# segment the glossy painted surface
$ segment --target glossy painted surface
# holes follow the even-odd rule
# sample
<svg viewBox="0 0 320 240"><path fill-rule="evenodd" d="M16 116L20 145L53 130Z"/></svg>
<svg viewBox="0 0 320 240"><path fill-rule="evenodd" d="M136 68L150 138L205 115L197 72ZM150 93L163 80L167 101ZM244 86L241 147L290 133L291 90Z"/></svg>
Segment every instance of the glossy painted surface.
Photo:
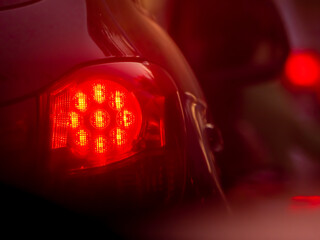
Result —
<svg viewBox="0 0 320 240"><path fill-rule="evenodd" d="M136 55L132 46L129 51L125 44L121 44L122 35L113 21L108 18L110 15L105 16L108 25L98 26L96 15L100 14L94 9L87 8L85 0L45 0L23 7L14 9L4 10L0 12L0 26L1 30L0 37L0 74L1 78L0 87L0 102L4 102L29 95L45 87L54 81L58 79L61 75L80 64L93 61L114 57L131 57ZM97 31L103 35L110 34L105 38L100 37L99 34L95 35ZM95 43L103 40L104 46Z"/></svg>
<svg viewBox="0 0 320 240"><path fill-rule="evenodd" d="M139 51L144 58L165 68L176 81L180 89L184 92L189 92L199 99L204 99L203 94L197 81L190 67L180 51L172 40L163 29L152 20L130 0L124 0L120 5L118 0L107 0L107 4L116 20L124 31L133 44Z"/></svg>
<svg viewBox="0 0 320 240"><path fill-rule="evenodd" d="M186 91L192 92L197 96L202 97L201 91L188 65L181 54L172 41L159 26L145 15L130 1L124 1L120 3L116 1L108 1L108 7L103 0L95 1L83 1L69 0L61 1L45 0L25 7L1 11L0 16L1 39L0 37L1 63L0 71L1 77L1 102L6 101L32 93L46 86L66 72L78 65L86 62L109 58L134 57L143 58L156 63L166 68L171 75L180 82L181 87ZM51 12L47 9L59 9ZM110 15L112 10L114 18Z"/></svg>

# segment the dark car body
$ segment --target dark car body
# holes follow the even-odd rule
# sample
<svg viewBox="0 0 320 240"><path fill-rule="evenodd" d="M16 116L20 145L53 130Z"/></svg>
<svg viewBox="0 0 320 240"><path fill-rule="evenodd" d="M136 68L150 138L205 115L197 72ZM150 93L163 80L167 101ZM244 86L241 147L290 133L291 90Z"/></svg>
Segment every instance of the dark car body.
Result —
<svg viewBox="0 0 320 240"><path fill-rule="evenodd" d="M148 207L161 206L179 202L183 199L199 199L213 196L218 201L224 201L223 193L220 187L214 158L207 133L214 129L208 119L207 106L198 83L187 63L178 49L164 31L146 15L139 5L132 1L102 0L93 1L87 0L43 0L41 1L27 1L19 5L3 4L0 13L0 73L1 77L0 98L1 109L0 132L1 165L0 172L1 182L13 186L82 213L103 215L109 212L124 212L128 209L148 209ZM97 72L118 77L137 94L141 91L152 96L155 92L153 86L164 93L165 146L149 148L147 144L142 146L142 150L122 159L118 162L101 166L82 169L65 169L59 161L64 157L53 157L55 151L51 149L52 114L54 91L62 85L73 81L74 76L86 76ZM157 107L144 106L157 114Z"/></svg>
<svg viewBox="0 0 320 240"><path fill-rule="evenodd" d="M178 214L173 214L161 222L154 222L150 236L161 236L165 239L315 239L319 236L317 226L313 225L319 218L319 88L320 77L319 44L319 1L306 0L288 0L252 1L248 0L206 1L165 1L169 7L162 15L168 30L189 61L205 91L208 102L214 113L215 120L222 131L225 142L224 152L217 158L222 170L223 182L235 213L231 218L218 215L216 209L207 208L198 215L185 209ZM297 85L288 75L288 66L295 56L303 56L290 70L291 75L300 77ZM308 81L311 75L312 82Z"/></svg>
<svg viewBox="0 0 320 240"><path fill-rule="evenodd" d="M252 110L252 115L257 118L257 124L262 124L269 114L264 115L265 108L259 106L259 87L270 84L273 80L281 78L284 65L289 52L289 43L285 27L281 15L273 1L267 0L258 1L252 0L231 0L221 1L217 0L211 1L203 0L198 2L190 1L183 1L183 8L182 1L166 1L166 11L163 15L167 21L164 25L184 54L195 72L203 89L215 122L221 131L224 139L224 149L218 157L219 164L222 174L222 180L224 187L229 188L246 175L265 167L263 158L267 158L268 152L259 153L264 148L264 144L259 137L260 131L252 124L251 119L246 119L248 112ZM257 99L247 96L250 89L257 95ZM270 129L262 127L262 131L273 133ZM277 159L271 165L277 169Z"/></svg>

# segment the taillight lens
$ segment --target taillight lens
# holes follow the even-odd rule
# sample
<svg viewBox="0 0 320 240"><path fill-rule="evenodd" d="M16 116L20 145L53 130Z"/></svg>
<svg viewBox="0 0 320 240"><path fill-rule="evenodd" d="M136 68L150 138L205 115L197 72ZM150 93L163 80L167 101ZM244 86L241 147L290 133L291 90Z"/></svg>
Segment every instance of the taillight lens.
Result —
<svg viewBox="0 0 320 240"><path fill-rule="evenodd" d="M109 211L117 206L126 207L162 203L180 198L185 188L187 171L185 151L186 141L186 125L179 93L174 81L166 71L160 67L151 63L123 62L113 62L87 66L72 72L59 80L44 93L41 98L41 116L47 116L43 129L49 134L42 134L47 146L47 156L42 159L48 169L46 190L50 197L73 208L101 213L102 209Z"/></svg>
<svg viewBox="0 0 320 240"><path fill-rule="evenodd" d="M124 76L125 70L121 73L118 68L112 68L106 69L104 65L100 65L82 69L62 79L52 90L49 97L51 130L50 135L52 163L55 167L74 170L107 165L127 158L141 151L147 147L164 147L164 128L163 124L164 114L164 101L166 93L152 83L152 77L149 72L134 73L134 76Z"/></svg>
<svg viewBox="0 0 320 240"><path fill-rule="evenodd" d="M134 94L121 85L113 81L108 80L107 76L99 76L86 79L82 82L71 84L66 88L52 95L51 108L52 138L52 149L64 148L68 148L77 156L85 157L90 161L102 164L118 160L132 151L134 144L138 139L141 127L142 119L142 115L140 105Z"/></svg>

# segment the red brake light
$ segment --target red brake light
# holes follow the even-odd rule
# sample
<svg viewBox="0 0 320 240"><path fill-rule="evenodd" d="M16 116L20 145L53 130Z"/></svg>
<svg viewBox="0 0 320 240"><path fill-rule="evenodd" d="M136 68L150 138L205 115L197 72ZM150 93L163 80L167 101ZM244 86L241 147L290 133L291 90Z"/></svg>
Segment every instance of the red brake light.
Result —
<svg viewBox="0 0 320 240"><path fill-rule="evenodd" d="M75 108L82 112L85 112L87 108L87 98L86 94L82 93L84 92L78 91L80 92L77 92L73 98L75 99Z"/></svg>
<svg viewBox="0 0 320 240"><path fill-rule="evenodd" d="M101 104L102 103L105 101L106 93L105 85L101 84L102 83L98 83L93 85L93 97L95 101Z"/></svg>
<svg viewBox="0 0 320 240"><path fill-rule="evenodd" d="M82 129L81 129L76 132L76 136L75 141L76 145L81 146L79 147L84 147L88 145L88 132L86 130Z"/></svg>
<svg viewBox="0 0 320 240"><path fill-rule="evenodd" d="M124 92L116 90L110 94L109 101L109 105L112 109L116 110L120 110L124 106L125 98L126 97Z"/></svg>
<svg viewBox="0 0 320 240"><path fill-rule="evenodd" d="M84 79L80 82L74 83L65 88L57 94L53 94L52 101L52 111L51 115L53 132L52 135L52 149L68 147L74 155L79 155L86 158L90 161L101 160L98 164L105 164L105 161L112 161L131 151L141 129L142 117L140 105L134 94L117 82L109 80L108 77L99 76L94 78Z"/></svg>
<svg viewBox="0 0 320 240"><path fill-rule="evenodd" d="M91 124L94 128L99 129L101 130L106 128L110 123L110 117L109 113L102 109L97 109L99 110L94 111L91 114L90 121L91 119Z"/></svg>
<svg viewBox="0 0 320 240"><path fill-rule="evenodd" d="M52 167L73 170L107 165L130 157L146 149L159 148L163 150L165 145L164 120L165 114L164 109L165 99L176 94L174 86L168 84L168 77L156 67L154 72L159 75L156 86L153 73L141 63L118 63L116 64L104 64L83 68L65 77L51 88L49 96L50 114L50 141L51 147L50 154Z"/></svg>
<svg viewBox="0 0 320 240"><path fill-rule="evenodd" d="M184 190L186 173L185 148L185 120L178 90L169 74L163 69L153 64L146 63L122 62L120 63L108 63L89 66L77 70L67 75L50 87L47 92L41 98L43 116L49 116L46 126L49 134L48 143L48 160L47 165L50 172L50 187L55 196L72 199L72 205L81 204L86 204L86 198L95 196L98 201L102 201L104 207L106 201L117 202L122 199L128 199L131 203L147 196L162 201L178 197ZM90 199L89 207L95 207ZM48 135L43 134L44 139Z"/></svg>
<svg viewBox="0 0 320 240"><path fill-rule="evenodd" d="M95 152L98 153L104 153L108 150L107 145L107 138L103 136L98 136L95 140Z"/></svg>
<svg viewBox="0 0 320 240"><path fill-rule="evenodd" d="M310 52L298 52L296 53L292 53L289 57L287 61L285 69L286 75L289 81L293 84L298 86L307 87L313 87L319 82L320 78L320 64L319 59L314 53Z"/></svg>

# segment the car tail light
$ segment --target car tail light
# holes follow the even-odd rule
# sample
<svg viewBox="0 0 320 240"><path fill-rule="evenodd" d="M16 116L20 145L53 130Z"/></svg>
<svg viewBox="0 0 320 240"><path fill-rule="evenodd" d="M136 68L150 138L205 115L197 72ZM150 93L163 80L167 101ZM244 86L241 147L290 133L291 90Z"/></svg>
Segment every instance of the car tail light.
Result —
<svg viewBox="0 0 320 240"><path fill-rule="evenodd" d="M184 190L186 180L185 141L185 126L179 93L171 77L161 68L155 65L146 63L122 62L100 64L84 67L70 73L54 84L41 98L43 116L47 116L47 123L42 129L49 131L46 136L48 176L46 190L50 198L74 208L83 209L85 208L100 212L106 208L114 208L118 205L125 206L137 206L136 203L146 206L146 201L153 204L179 198Z"/></svg>
<svg viewBox="0 0 320 240"><path fill-rule="evenodd" d="M49 111L50 138L50 162L52 169L71 171L104 166L125 160L139 153L156 149L164 149L166 144L165 123L165 105L173 94L177 96L176 89L169 77L153 68L154 73L141 63L109 63L83 68L68 75L50 88L48 107ZM155 74L159 75L156 80Z"/></svg>
<svg viewBox="0 0 320 240"><path fill-rule="evenodd" d="M134 148L135 144L138 140L142 122L142 115L140 105L134 93L115 81L111 81L109 76L94 76L94 75L79 82L75 81L67 86L52 93L50 105L51 110L50 119L52 128L51 139L52 144L51 146L52 150L63 148L69 148L72 153L77 157L86 159L82 166L89 166L102 165L120 160L134 153Z"/></svg>
<svg viewBox="0 0 320 240"><path fill-rule="evenodd" d="M309 51L302 51L298 52L293 52L288 58L286 63L285 70L286 76L288 80L292 85L300 87L309 87L314 88L320 81L320 60L318 55L313 52Z"/></svg>

